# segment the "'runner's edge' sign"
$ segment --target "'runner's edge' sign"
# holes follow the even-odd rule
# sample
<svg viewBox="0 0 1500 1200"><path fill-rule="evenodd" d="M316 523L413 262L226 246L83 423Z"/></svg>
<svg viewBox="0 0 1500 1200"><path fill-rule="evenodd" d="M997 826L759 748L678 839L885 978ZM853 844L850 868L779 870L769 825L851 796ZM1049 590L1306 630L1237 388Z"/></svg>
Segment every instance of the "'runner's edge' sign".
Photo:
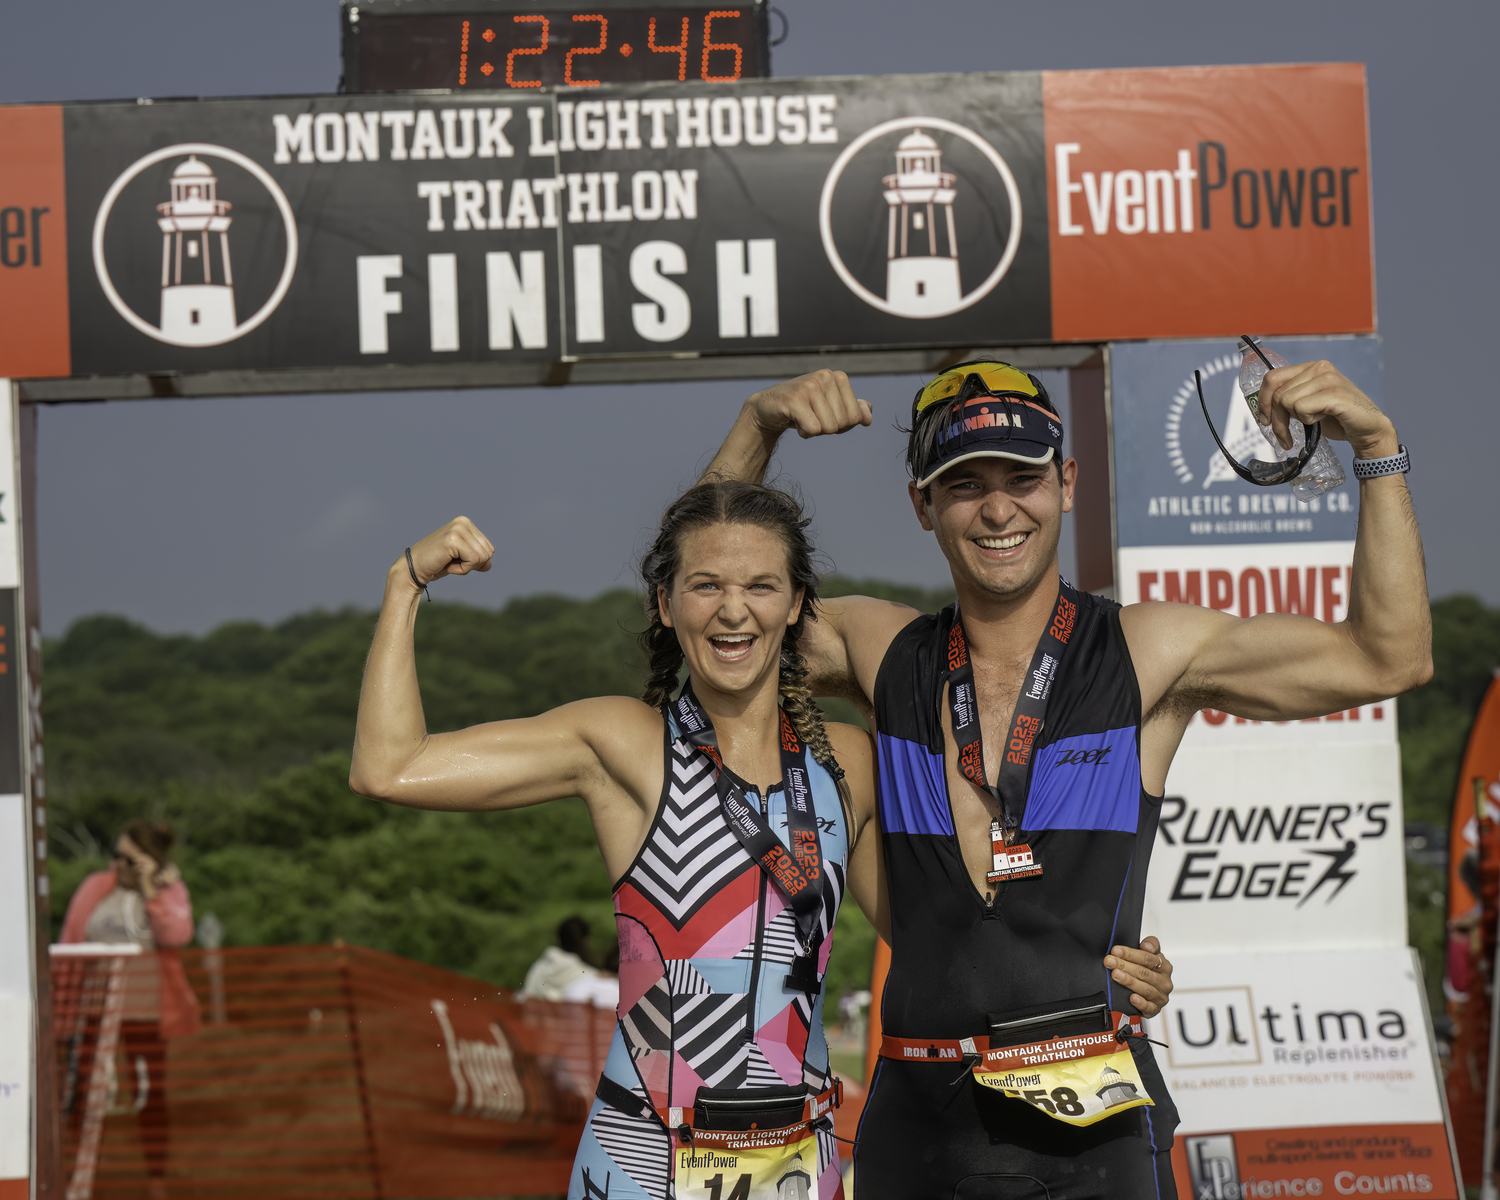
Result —
<svg viewBox="0 0 1500 1200"><path fill-rule="evenodd" d="M1035 344L1140 338L1365 332L1375 328L1364 69L1358 64L769 80L535 91L396 94L0 108L0 376L34 378L800 352L841 349ZM1296 290L1255 285L1272 268Z"/></svg>

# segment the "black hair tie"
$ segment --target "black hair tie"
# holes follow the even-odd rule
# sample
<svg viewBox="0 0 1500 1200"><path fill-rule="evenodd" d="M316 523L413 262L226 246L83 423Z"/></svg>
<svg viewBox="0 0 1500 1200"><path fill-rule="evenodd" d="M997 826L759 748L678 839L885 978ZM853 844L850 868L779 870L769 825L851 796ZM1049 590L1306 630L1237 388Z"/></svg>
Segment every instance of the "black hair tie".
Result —
<svg viewBox="0 0 1500 1200"><path fill-rule="evenodd" d="M432 598L428 589L419 579L415 570L410 546L405 549L405 556L413 584L426 596L426 599L430 602Z"/></svg>

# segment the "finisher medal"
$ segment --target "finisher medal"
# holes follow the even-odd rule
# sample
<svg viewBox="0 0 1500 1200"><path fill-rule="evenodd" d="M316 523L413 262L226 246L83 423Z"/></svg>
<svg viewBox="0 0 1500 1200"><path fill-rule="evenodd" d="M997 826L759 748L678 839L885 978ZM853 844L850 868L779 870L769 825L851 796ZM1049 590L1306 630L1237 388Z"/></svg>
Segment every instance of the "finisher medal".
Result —
<svg viewBox="0 0 1500 1200"><path fill-rule="evenodd" d="M996 817L991 824L992 854L992 868L987 874L987 880L991 885L1002 881L1042 875L1043 867L1035 861L1030 845L1025 843L1008 844L1000 822Z"/></svg>

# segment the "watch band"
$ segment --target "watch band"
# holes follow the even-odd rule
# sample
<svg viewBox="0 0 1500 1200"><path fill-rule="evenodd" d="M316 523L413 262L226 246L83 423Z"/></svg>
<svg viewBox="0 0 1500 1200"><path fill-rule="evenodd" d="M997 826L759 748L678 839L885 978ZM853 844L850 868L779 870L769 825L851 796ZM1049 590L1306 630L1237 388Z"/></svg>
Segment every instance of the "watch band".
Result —
<svg viewBox="0 0 1500 1200"><path fill-rule="evenodd" d="M1399 451L1398 455L1366 460L1357 457L1353 459L1353 468L1355 476L1362 480L1400 473L1407 473L1410 469L1410 457L1404 444L1398 444Z"/></svg>

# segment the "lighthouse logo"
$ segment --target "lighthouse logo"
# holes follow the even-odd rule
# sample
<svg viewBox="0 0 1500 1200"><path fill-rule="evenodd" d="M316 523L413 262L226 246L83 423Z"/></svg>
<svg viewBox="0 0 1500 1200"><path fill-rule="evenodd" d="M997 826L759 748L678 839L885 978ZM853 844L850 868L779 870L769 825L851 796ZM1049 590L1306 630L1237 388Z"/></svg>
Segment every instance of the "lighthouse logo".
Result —
<svg viewBox="0 0 1500 1200"><path fill-rule="evenodd" d="M1023 208L1015 178L1000 152L971 129L940 117L909 117L880 123L852 141L830 168L823 187L818 215L824 252L843 283L871 307L896 316L921 319L946 316L967 309L990 293L1010 269L1020 244Z"/></svg>
<svg viewBox="0 0 1500 1200"><path fill-rule="evenodd" d="M94 224L92 246L94 265L102 289L115 310L137 330L168 345L207 348L233 341L259 327L283 301L295 272L298 249L296 222L290 204L276 181L252 159L229 148L208 144L181 144L160 149L137 160L114 181L101 203ZM246 299L235 294L235 201L226 197L220 176L223 163L232 164L238 185L264 188L284 234L285 259L271 294ZM112 222L150 222L152 214L139 201L139 188L130 189L129 199L114 210L129 186L149 169L168 162L173 164L166 181L166 195L154 205L155 226L161 235L159 297L153 304L138 277L117 282L110 270L106 233ZM263 213L265 196L246 195L243 208ZM261 247L266 239L247 233L244 244ZM139 275L138 259L132 260L130 274Z"/></svg>

